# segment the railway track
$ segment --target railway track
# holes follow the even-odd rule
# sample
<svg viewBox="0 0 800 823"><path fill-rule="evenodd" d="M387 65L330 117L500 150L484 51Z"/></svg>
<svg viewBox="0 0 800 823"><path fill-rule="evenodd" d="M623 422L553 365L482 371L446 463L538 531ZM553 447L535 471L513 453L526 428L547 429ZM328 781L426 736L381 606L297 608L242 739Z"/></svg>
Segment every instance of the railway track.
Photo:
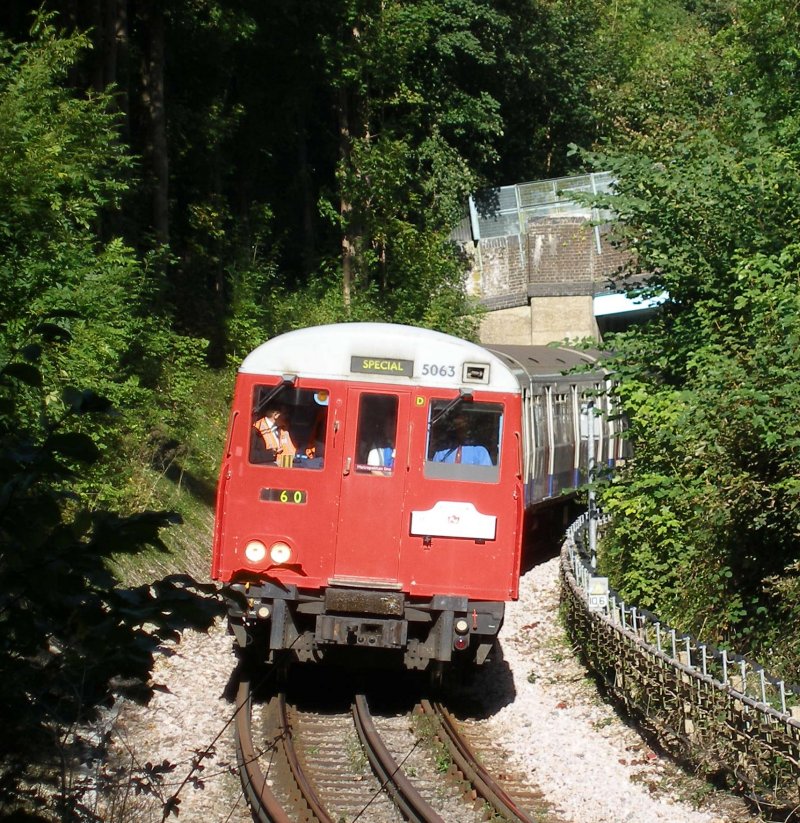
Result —
<svg viewBox="0 0 800 823"><path fill-rule="evenodd" d="M263 728L254 732L254 711L249 681L242 681L238 689L236 735L239 766L243 787L256 820L277 823L292 821L327 823L391 823L406 820L422 823L470 823L474 821L515 821L529 823L551 820L543 796L526 788L524 777L510 775L500 756L490 765L491 740L479 738L481 724L475 721L468 733L440 702L423 700L410 712L381 711L373 715L364 694L355 695L349 711L311 711L288 705L284 694L277 694L262 708ZM480 754L472 747L477 739Z"/></svg>

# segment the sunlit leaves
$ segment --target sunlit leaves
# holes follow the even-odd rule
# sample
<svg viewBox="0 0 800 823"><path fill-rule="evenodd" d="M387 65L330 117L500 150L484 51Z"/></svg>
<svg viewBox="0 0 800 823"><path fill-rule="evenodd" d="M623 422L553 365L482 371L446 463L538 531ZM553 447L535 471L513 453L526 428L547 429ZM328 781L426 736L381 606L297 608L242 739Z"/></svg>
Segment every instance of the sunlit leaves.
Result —
<svg viewBox="0 0 800 823"><path fill-rule="evenodd" d="M744 0L732 16L705 14L702 29L686 38L686 65L696 62L698 81L681 72L681 56L654 39L639 57L636 51L621 53L636 74L657 52L667 59L664 67L652 72L653 81L677 82L669 99L654 97L653 120L626 115L627 149L603 154L599 166L613 169L619 182L618 196L609 199L620 218L619 239L635 256L629 282L648 275L651 289L670 293L659 318L644 327L619 336L612 342L622 398L631 415L636 457L606 490L606 504L616 517L604 560L627 594L643 598L668 620L709 639L734 643L741 650L773 656L793 679L800 670L800 651L784 631L800 619L800 598L796 570L800 557L800 502L797 479L800 474L800 253L796 240L800 214L800 156L797 139L795 45L800 24L796 9L767 0ZM649 84L635 82L633 104ZM635 28L642 21L622 15Z"/></svg>

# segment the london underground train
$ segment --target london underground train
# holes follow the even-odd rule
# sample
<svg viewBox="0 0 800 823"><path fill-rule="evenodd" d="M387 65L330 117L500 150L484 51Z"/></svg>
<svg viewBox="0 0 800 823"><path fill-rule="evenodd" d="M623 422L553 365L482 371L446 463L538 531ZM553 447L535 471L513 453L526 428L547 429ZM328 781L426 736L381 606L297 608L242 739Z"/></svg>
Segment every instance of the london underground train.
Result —
<svg viewBox="0 0 800 823"><path fill-rule="evenodd" d="M227 585L230 627L240 648L267 662L288 661L371 662L433 672L451 666L484 664L502 626L505 603L518 597L524 513L577 485L588 458L586 402L606 381L597 370L569 374L575 366L593 366L593 356L563 348L506 346L483 347L431 330L379 323L348 323L302 329L273 338L247 355L238 372L217 495L212 576ZM600 414L595 443L596 459L612 463L619 450L614 421Z"/></svg>

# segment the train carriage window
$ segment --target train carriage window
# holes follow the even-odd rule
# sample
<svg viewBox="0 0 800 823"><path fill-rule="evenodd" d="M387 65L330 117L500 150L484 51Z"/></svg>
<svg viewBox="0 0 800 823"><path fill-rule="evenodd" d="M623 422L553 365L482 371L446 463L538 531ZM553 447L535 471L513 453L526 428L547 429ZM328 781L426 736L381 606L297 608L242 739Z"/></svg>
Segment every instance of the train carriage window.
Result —
<svg viewBox="0 0 800 823"><path fill-rule="evenodd" d="M532 400L534 443L534 459L532 475L539 484L543 483L546 473L548 446L545 404L545 398L543 394L534 394ZM537 497L544 497L544 492L537 487L535 493Z"/></svg>
<svg viewBox="0 0 800 823"><path fill-rule="evenodd" d="M499 476L500 450L503 415L503 405L494 403L472 402L459 403L453 406L453 400L432 400L429 410L429 424L425 471L425 477L484 482L497 482Z"/></svg>
<svg viewBox="0 0 800 823"><path fill-rule="evenodd" d="M553 423L555 443L557 447L565 444L570 445L572 440L572 410L570 404L570 397L568 393L553 393L552 399L553 407Z"/></svg>
<svg viewBox="0 0 800 823"><path fill-rule="evenodd" d="M590 433L594 442L594 458L596 463L602 463L604 453L607 448L607 437L608 427L602 399L590 391L582 389L578 398L579 408L579 455L578 464L584 477L588 476Z"/></svg>
<svg viewBox="0 0 800 823"><path fill-rule="evenodd" d="M285 468L323 469L327 427L328 391L323 389L301 389L287 388L276 392L276 386L257 385L254 390L250 451L250 462Z"/></svg>
<svg viewBox="0 0 800 823"><path fill-rule="evenodd" d="M356 472L385 476L391 476L394 470L398 409L398 396L381 394L362 394L359 400L359 412L357 437Z"/></svg>
<svg viewBox="0 0 800 823"><path fill-rule="evenodd" d="M573 476L575 458L574 451L574 440L573 409L571 399L571 392L552 392L552 408L554 441L553 472L555 485L554 493L572 486L574 481Z"/></svg>

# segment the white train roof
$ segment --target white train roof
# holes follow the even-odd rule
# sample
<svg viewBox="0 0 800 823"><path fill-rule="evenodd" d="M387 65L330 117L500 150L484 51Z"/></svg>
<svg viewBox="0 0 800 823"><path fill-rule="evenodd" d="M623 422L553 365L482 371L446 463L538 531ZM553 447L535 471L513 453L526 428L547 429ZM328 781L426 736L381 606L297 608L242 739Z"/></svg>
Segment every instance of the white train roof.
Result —
<svg viewBox="0 0 800 823"><path fill-rule="evenodd" d="M346 323L305 328L283 334L262 344L246 357L238 371L243 374L292 375L320 379L355 379L366 382L402 384L424 386L519 392L520 384L516 376L505 362L481 346L436 331L403 325L379 323Z"/></svg>

